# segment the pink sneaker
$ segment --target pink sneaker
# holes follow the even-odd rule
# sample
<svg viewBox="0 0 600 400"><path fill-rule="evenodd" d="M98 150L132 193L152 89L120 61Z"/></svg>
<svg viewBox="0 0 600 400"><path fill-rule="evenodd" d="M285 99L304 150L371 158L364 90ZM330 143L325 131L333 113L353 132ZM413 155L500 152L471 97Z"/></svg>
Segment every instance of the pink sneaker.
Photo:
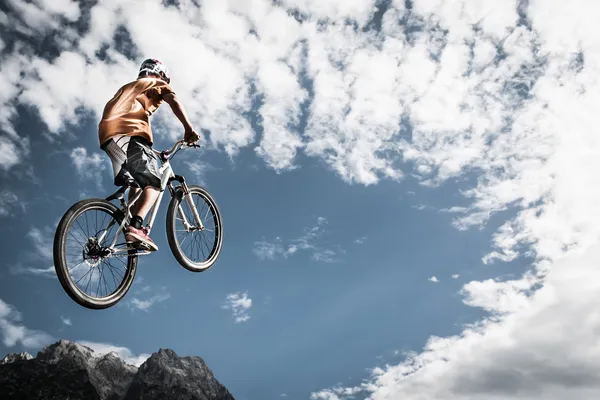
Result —
<svg viewBox="0 0 600 400"><path fill-rule="evenodd" d="M158 247L152 240L148 235L148 230L144 227L138 229L129 225L126 229L126 236L125 236L127 243L139 244L140 243L146 246L153 251L157 251Z"/></svg>

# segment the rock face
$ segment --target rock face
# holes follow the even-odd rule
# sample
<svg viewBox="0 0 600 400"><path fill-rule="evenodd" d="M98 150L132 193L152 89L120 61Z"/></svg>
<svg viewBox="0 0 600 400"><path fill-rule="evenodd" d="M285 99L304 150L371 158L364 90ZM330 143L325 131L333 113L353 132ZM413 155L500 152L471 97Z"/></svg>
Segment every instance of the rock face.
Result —
<svg viewBox="0 0 600 400"><path fill-rule="evenodd" d="M0 361L0 365L5 364L11 363L16 361L29 360L33 359L33 356L26 352L22 352L24 353L15 353L9 354L2 359Z"/></svg>
<svg viewBox="0 0 600 400"><path fill-rule="evenodd" d="M206 400L214 399L235 400L227 389L217 381L208 367L200 357L178 357L171 349L161 349L145 361L138 370L125 396L125 400L134 400L150 398L155 399Z"/></svg>
<svg viewBox="0 0 600 400"><path fill-rule="evenodd" d="M114 353L99 355L89 348L66 340L62 340L41 350L34 359L29 353L10 354L0 361L0 399L39 399L54 400L62 399L119 400L152 399L211 400L235 400L228 390L216 380L211 371L200 357L178 357L173 350L161 349L155 353L138 368L125 362Z"/></svg>

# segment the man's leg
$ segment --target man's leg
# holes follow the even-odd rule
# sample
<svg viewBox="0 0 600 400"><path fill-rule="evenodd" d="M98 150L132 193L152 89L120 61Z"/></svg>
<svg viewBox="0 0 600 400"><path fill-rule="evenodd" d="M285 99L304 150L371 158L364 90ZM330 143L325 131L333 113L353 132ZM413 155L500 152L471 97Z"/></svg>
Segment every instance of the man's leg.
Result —
<svg viewBox="0 0 600 400"><path fill-rule="evenodd" d="M160 190L151 186L147 186L143 191L140 197L131 208L131 212L133 216L139 216L143 221L158 197ZM131 188L129 195L129 202L140 192L141 188Z"/></svg>
<svg viewBox="0 0 600 400"><path fill-rule="evenodd" d="M142 228L144 219L159 195L160 179L157 162L148 143L140 143L139 138L131 138L125 135L118 135L104 144L102 148L108 155L113 165L114 175L114 183L118 186L126 184L129 180L134 180L145 189L131 187L128 198L129 202L143 189L140 197L131 208L132 219L131 224L127 227L126 242L143 242L154 250L159 249L149 237L146 230Z"/></svg>
<svg viewBox="0 0 600 400"><path fill-rule="evenodd" d="M151 149L150 144L140 138L135 137L131 139L128 147L127 156L127 167L137 183L144 189L136 188L130 191L129 199L138 194L141 189L143 191L140 197L132 207L131 211L132 215L131 225L126 229L128 234L127 241L130 242L140 241L145 244L153 250L157 250L158 248L148 235L148 231L143 228L144 220L157 199L160 192L161 177L158 168L157 160Z"/></svg>

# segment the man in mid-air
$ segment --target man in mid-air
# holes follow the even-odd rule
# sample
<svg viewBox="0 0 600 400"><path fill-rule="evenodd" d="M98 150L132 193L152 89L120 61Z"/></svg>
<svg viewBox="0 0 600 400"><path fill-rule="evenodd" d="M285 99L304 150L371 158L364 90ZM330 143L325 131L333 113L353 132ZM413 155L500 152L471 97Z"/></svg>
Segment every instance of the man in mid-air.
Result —
<svg viewBox="0 0 600 400"><path fill-rule="evenodd" d="M194 130L182 105L179 101L170 85L170 77L167 69L160 61L153 59L146 59L141 65L137 79L121 87L106 105L98 128L100 146L107 154L113 165L115 185L122 186L133 180L140 188L130 188L130 200L140 189L144 192L132 207L131 212L133 216L130 225L126 229L126 242L136 244L143 244L155 252L159 248L149 236L147 230L143 225L144 219L160 193L161 178L158 169L157 157L152 150L153 138L149 118L163 102L167 102L184 127L184 140L189 143L195 142L201 138Z"/></svg>

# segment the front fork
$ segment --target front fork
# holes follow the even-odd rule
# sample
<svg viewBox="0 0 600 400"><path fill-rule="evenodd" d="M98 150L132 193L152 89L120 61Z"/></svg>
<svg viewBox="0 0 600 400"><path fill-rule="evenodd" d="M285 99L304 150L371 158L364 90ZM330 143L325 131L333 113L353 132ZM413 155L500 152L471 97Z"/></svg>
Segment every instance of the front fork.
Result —
<svg viewBox="0 0 600 400"><path fill-rule="evenodd" d="M184 181L181 186L183 190L183 197L187 202L191 209L198 230L203 230L204 228L202 221L194 202L192 196L186 183ZM177 212L183 223L186 230L190 231L194 228L189 223L182 208L180 203L177 208Z"/></svg>

